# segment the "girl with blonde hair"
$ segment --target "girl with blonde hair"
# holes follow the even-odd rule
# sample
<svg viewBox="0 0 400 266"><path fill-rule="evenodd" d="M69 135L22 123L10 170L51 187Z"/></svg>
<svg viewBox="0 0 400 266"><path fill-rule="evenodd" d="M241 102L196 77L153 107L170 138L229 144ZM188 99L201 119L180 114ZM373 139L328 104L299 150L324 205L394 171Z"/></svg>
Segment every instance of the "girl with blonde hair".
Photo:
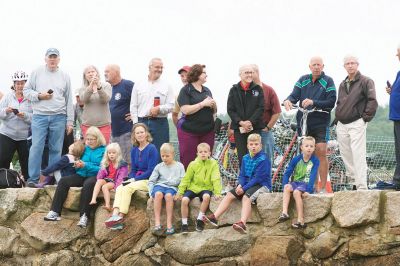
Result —
<svg viewBox="0 0 400 266"><path fill-rule="evenodd" d="M104 208L109 211L111 211L110 202L110 191L117 188L127 176L128 172L128 164L123 160L122 155L121 149L118 143L110 143L106 148L101 164L101 168L97 175L97 180L94 189L91 202L88 204L93 205L97 204L96 199L101 189L103 193L105 204Z"/></svg>

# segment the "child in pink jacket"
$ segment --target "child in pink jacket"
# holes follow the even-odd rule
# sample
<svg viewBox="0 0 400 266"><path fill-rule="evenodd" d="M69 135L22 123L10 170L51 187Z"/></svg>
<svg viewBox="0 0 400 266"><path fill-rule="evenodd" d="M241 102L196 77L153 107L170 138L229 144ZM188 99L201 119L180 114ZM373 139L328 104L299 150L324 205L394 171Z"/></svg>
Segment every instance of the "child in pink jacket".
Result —
<svg viewBox="0 0 400 266"><path fill-rule="evenodd" d="M128 174L128 165L122 158L122 153L120 147L118 143L110 143L106 148L103 159L101 163L101 168L97 175L97 179L90 204L92 205L97 204L96 199L101 189L102 190L105 203L105 206L102 207L111 212L112 209L110 203L110 191L117 188L123 181Z"/></svg>

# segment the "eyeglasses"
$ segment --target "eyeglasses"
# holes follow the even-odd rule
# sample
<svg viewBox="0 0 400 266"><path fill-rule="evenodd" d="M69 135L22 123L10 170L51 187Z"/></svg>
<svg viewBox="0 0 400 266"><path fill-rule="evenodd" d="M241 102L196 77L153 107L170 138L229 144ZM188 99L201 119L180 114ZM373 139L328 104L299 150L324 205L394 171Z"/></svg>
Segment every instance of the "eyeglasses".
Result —
<svg viewBox="0 0 400 266"><path fill-rule="evenodd" d="M87 138L84 140L91 142L91 141L95 141L98 139L94 138Z"/></svg>
<svg viewBox="0 0 400 266"><path fill-rule="evenodd" d="M343 65L358 65L358 63L356 62L347 62Z"/></svg>
<svg viewBox="0 0 400 266"><path fill-rule="evenodd" d="M246 75L251 75L255 73L252 71L245 71L247 72L242 72Z"/></svg>

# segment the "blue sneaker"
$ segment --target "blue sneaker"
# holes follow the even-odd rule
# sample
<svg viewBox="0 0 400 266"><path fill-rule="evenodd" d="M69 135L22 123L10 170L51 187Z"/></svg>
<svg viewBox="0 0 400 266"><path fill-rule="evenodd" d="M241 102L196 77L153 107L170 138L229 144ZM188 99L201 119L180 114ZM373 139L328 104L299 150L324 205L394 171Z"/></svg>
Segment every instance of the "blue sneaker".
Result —
<svg viewBox="0 0 400 266"><path fill-rule="evenodd" d="M121 230L125 227L124 226L123 224L116 224L114 225L108 229L112 230Z"/></svg>
<svg viewBox="0 0 400 266"><path fill-rule="evenodd" d="M110 218L105 221L105 224L107 228L110 228L117 224L121 224L123 220L123 217L116 215L112 215Z"/></svg>

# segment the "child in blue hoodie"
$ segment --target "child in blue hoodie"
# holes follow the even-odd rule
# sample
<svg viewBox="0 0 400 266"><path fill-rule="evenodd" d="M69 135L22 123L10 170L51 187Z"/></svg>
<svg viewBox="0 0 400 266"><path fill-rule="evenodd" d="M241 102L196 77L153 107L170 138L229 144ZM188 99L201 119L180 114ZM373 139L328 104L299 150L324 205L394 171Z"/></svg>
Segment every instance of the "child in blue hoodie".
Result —
<svg viewBox="0 0 400 266"><path fill-rule="evenodd" d="M251 204L254 203L260 193L265 192L269 192L271 189L271 164L269 158L262 150L261 136L258 134L249 134L247 141L247 147L250 152L243 157L238 179L239 183L237 187L228 192L227 194L221 202L214 214L208 216L204 216L205 220L215 226L218 226L218 218L226 211L233 200L237 199L242 201L241 220L233 224L232 228L241 233L247 233L246 223L251 214Z"/></svg>

